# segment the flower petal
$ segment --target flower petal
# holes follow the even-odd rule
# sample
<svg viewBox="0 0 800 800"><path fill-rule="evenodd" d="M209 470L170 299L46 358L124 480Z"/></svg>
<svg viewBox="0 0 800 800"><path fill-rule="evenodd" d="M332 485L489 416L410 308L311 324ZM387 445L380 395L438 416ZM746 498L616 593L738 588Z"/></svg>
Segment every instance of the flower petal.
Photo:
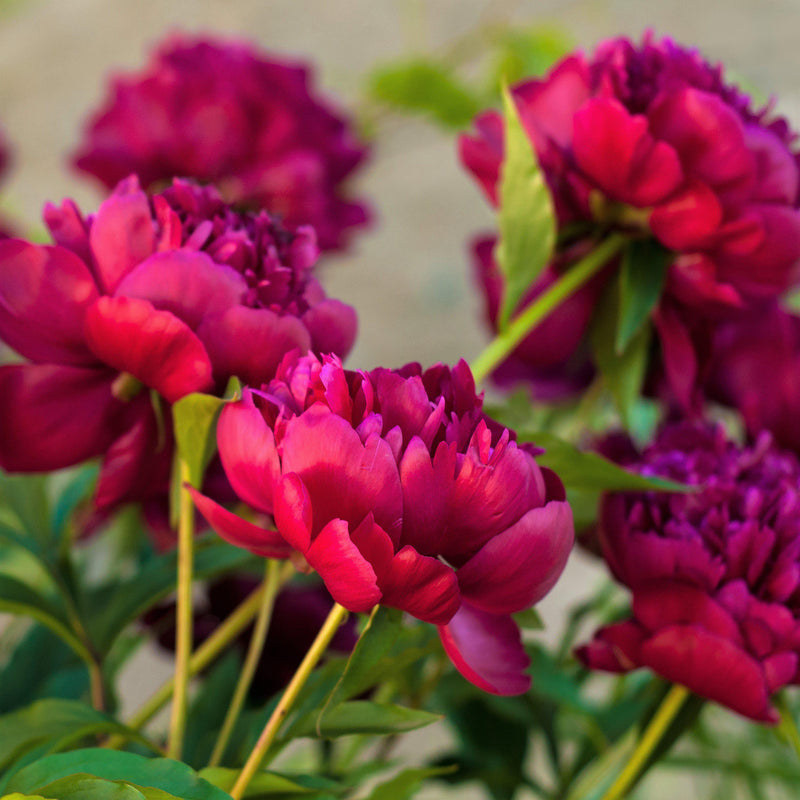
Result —
<svg viewBox="0 0 800 800"><path fill-rule="evenodd" d="M284 476L275 487L274 502L276 527L283 537L296 549L303 554L307 551L311 543L311 533L313 521L311 502L308 492L299 477L294 472Z"/></svg>
<svg viewBox="0 0 800 800"><path fill-rule="evenodd" d="M439 634L445 650L458 671L468 680L482 690L499 695L515 695L527 692L531 684L531 679L525 672L529 664L529 659L522 645L520 631L511 617L493 615L475 608L463 602L461 608L448 624L439 627Z"/></svg>
<svg viewBox="0 0 800 800"><path fill-rule="evenodd" d="M355 342L358 327L356 311L352 307L336 299L326 299L314 305L302 315L302 322L309 331L311 338L310 348L316 353L325 354L335 354L344 359L350 352Z"/></svg>
<svg viewBox="0 0 800 800"><path fill-rule="evenodd" d="M212 386L211 364L202 343L186 324L169 312L156 310L150 302L140 299L121 297L102 297L87 311L85 328L87 343L98 358L121 372L130 373L147 386L154 389L170 402L174 402L189 393L206 390Z"/></svg>

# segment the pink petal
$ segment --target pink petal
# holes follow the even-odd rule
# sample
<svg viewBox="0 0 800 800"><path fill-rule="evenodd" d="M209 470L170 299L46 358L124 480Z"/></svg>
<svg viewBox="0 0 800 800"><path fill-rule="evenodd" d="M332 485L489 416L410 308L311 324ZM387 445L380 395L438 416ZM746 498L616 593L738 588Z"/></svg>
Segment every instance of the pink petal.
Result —
<svg viewBox="0 0 800 800"><path fill-rule="evenodd" d="M98 358L121 372L130 373L147 386L154 389L171 403L190 393L209 389L212 385L211 365L202 343L186 324L169 312L156 310L151 303L145 300L121 297L101 297L87 312L85 330L87 343Z"/></svg>
<svg viewBox="0 0 800 800"><path fill-rule="evenodd" d="M236 376L249 385L258 387L274 378L277 367L284 355L295 349L306 353L311 346L311 338L303 323L296 317L290 315L280 316L272 310L234 306L221 314L207 317L197 329L197 335L203 341L212 363L216 380L223 381L232 376Z"/></svg>
<svg viewBox="0 0 800 800"><path fill-rule="evenodd" d="M685 408L691 408L698 371L697 356L687 328L676 310L663 302L655 311L653 319L660 340L666 376L676 400Z"/></svg>
<svg viewBox="0 0 800 800"><path fill-rule="evenodd" d="M217 442L221 460L227 477L237 495L255 508L272 514L274 488L280 479L280 464L275 446L274 435L260 411L255 407L250 390L244 388L242 400L226 404L220 415L217 428Z"/></svg>
<svg viewBox="0 0 800 800"><path fill-rule="evenodd" d="M495 111L487 111L476 117L474 124L478 132L477 135L462 134L458 141L459 156L461 161L477 180L487 198L492 205L496 206L498 202L497 187L500 167L503 157L503 118Z"/></svg>
<svg viewBox="0 0 800 800"><path fill-rule="evenodd" d="M576 657L591 669L597 669L612 672L623 673L640 666L638 654L644 637L644 632L641 626L634 620L627 620L620 623L602 628L595 635L594 639L588 644L576 649Z"/></svg>
<svg viewBox="0 0 800 800"><path fill-rule="evenodd" d="M73 252L87 265L93 265L93 260L89 244L89 226L82 216L76 204L71 200L65 198L59 208L50 203L45 204L43 215L44 221L51 233L53 240L56 244Z"/></svg>
<svg viewBox="0 0 800 800"><path fill-rule="evenodd" d="M529 659L522 645L519 629L510 616L496 616L479 610L463 602L461 608L448 624L439 627L439 634L445 650L458 671L468 680L482 690L499 695L515 695L527 692L531 684L531 679L525 672L529 664Z"/></svg>
<svg viewBox="0 0 800 800"><path fill-rule="evenodd" d="M297 550L302 553L307 551L311 543L311 535L313 520L311 502L307 491L300 478L294 472L283 476L275 488L274 501L276 527L284 538Z"/></svg>
<svg viewBox="0 0 800 800"><path fill-rule="evenodd" d="M213 529L224 539L233 545L247 549L257 555L270 558L288 558L294 549L275 531L268 530L247 521L227 510L210 498L190 487L188 487L197 508Z"/></svg>
<svg viewBox="0 0 800 800"><path fill-rule="evenodd" d="M140 298L150 301L156 309L169 311L194 330L206 316L220 314L239 303L247 290L247 285L243 276L231 267L214 262L206 253L188 250L173 250L165 252L156 253L137 265L120 281L115 291L115 295Z"/></svg>
<svg viewBox="0 0 800 800"><path fill-rule="evenodd" d="M556 582L564 569L574 541L574 529L571 510L567 502L551 501L544 506L530 510L517 522L505 531L492 538L456 573L463 596L474 606L492 614L508 614L528 608L546 595Z"/></svg>
<svg viewBox="0 0 800 800"><path fill-rule="evenodd" d="M0 466L9 471L40 472L61 469L100 455L108 449L118 434L125 406L112 396L111 387L114 375L108 371L65 366L24 364L0 367Z"/></svg>
<svg viewBox="0 0 800 800"><path fill-rule="evenodd" d="M326 299L312 307L302 315L302 321L311 336L310 348L316 353L325 354L335 354L344 359L350 352L355 342L358 327L355 309L348 305L336 299Z"/></svg>
<svg viewBox="0 0 800 800"><path fill-rule="evenodd" d="M92 364L95 360L84 342L83 323L86 310L98 297L96 285L87 265L72 252L62 247L39 246L15 239L0 241L0 337L21 355L34 361L79 365Z"/></svg>
<svg viewBox="0 0 800 800"><path fill-rule="evenodd" d="M155 251L155 233L148 200L144 192L138 190L138 184L135 180L122 183L113 194L101 204L91 223L90 243L96 266L98 279L104 292L113 293L121 279L138 264L148 258Z"/></svg>
<svg viewBox="0 0 800 800"><path fill-rule="evenodd" d="M668 248L675 250L685 250L703 246L716 231L722 221L723 209L715 194L704 184L698 181L689 181L681 190L670 196L667 201L658 205L650 215L649 222L654 235Z"/></svg>
<svg viewBox="0 0 800 800"><path fill-rule="evenodd" d="M798 165L792 152L773 132L758 124L747 124L745 128L745 137L748 149L756 159L757 178L753 198L760 201L796 205L800 177L798 173Z"/></svg>
<svg viewBox="0 0 800 800"><path fill-rule="evenodd" d="M333 519L318 534L305 554L308 563L318 572L334 600L352 612L364 612L369 610L381 600L381 594L374 569L362 555L350 538L348 524L341 519Z"/></svg>

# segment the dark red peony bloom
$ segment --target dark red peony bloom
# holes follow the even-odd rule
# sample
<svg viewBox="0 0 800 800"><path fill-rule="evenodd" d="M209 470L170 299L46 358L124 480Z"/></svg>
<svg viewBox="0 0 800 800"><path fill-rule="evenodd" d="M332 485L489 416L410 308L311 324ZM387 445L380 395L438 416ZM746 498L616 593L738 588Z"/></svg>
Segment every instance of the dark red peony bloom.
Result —
<svg viewBox="0 0 800 800"><path fill-rule="evenodd" d="M510 615L537 602L554 585L566 562L573 540L572 516L558 477L537 465L529 449L514 442L511 432L486 419L468 367L463 361L452 369L439 365L423 372L415 363L398 370L345 371L336 357L287 356L275 379L260 391L247 390L241 402L225 406L218 427L219 452L229 480L241 498L258 510L274 516L277 532L269 531L235 516L203 495L195 494L199 509L221 536L260 555L281 557L295 551L321 576L336 602L361 613L379 603L403 610L438 627L447 653L463 675L484 690L502 694L522 693L530 685L518 629Z"/></svg>
<svg viewBox="0 0 800 800"><path fill-rule="evenodd" d="M666 427L630 469L702 487L695 493L610 494L603 500L598 531L603 554L615 577L632 591L632 618L600 630L590 644L580 649L579 656L591 668L623 672L644 665L666 678L754 720L773 723L778 719L769 697L783 686L800 683L800 462L793 454L776 448L765 433L752 446L740 447L727 439L722 429L684 423Z"/></svg>
<svg viewBox="0 0 800 800"><path fill-rule="evenodd" d="M792 146L796 137L783 119L772 116L770 107L754 111L749 98L724 80L721 68L709 65L697 52L647 34L639 47L623 37L602 43L591 59L578 52L559 63L545 79L522 82L511 89L521 118L538 155L553 195L560 227L572 225L573 235L591 237L613 228L653 237L672 253L664 296L653 316L663 352L664 369L680 402L688 406L701 367L698 361L710 334L709 326L696 322L735 316L748 308L777 296L797 281L800 252L800 213L798 209L798 158ZM497 201L498 174L503 155L503 120L497 112L489 111L476 118L476 134L461 137L461 157L494 205ZM535 372L542 365L536 354L529 360Z"/></svg>
<svg viewBox="0 0 800 800"><path fill-rule="evenodd" d="M147 67L138 74L116 76L102 108L91 117L83 142L74 157L76 168L93 175L110 188L133 172L147 189L181 176L215 184L227 200L261 208L280 216L287 226L313 224L322 250L342 248L352 228L363 225L369 217L365 204L349 200L342 183L365 159L366 149L355 137L343 113L312 92L310 67L270 56L245 43L172 35L155 50Z"/></svg>
<svg viewBox="0 0 800 800"><path fill-rule="evenodd" d="M0 466L9 471L48 471L104 456L95 501L99 508L158 492L167 484L171 457L169 412L164 413L166 429L160 431L149 389L170 403L191 392L220 390L231 375L256 384L271 379L283 355L294 348L346 354L354 341L356 322L353 308L327 298L309 271L317 255L313 231L307 227L290 234L264 211L257 214L233 212L213 189L178 181L161 193L148 198L133 177L121 183L94 215L84 218L72 201L44 210L56 245L38 245L14 238L0 242L0 337L31 363L0 367Z"/></svg>
<svg viewBox="0 0 800 800"><path fill-rule="evenodd" d="M710 398L738 409L742 415L749 434L754 437L764 430L770 431L778 445L800 453L800 425L797 418L800 413L800 318L776 306L755 317L719 326L714 336L714 344L706 386L706 393Z"/></svg>

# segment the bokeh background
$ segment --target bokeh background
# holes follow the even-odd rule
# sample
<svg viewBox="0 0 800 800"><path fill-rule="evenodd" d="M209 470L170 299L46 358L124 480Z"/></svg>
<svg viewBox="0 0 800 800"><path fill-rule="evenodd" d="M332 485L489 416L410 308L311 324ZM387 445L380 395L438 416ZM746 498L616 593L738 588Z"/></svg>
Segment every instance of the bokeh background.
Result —
<svg viewBox="0 0 800 800"><path fill-rule="evenodd" d="M418 54L435 55L455 46L468 49L471 33L504 20L558 31L580 48L590 48L603 38L624 33L638 38L647 27L699 48L709 60L725 62L729 74L763 99L775 94L779 111L800 125L800 0L531 0L522 3L479 0L93 0L0 0L0 120L14 149L13 170L1 193L0 206L29 229L37 229L43 202L72 196L86 209L93 209L101 196L90 183L70 171L66 156L78 141L82 121L104 96L104 81L112 71L141 68L150 45L170 30L205 31L247 38L276 53L285 53L316 63L318 87L355 109L363 106L365 78L375 66ZM349 362L353 367L396 366L413 359L428 363L475 357L486 340L470 275L467 243L474 234L492 227L492 215L470 179L457 163L454 133L441 130L422 118L379 117L371 162L357 181L358 193L369 198L377 215L372 229L357 237L350 253L328 259L322 278L330 293L356 306L360 319L360 337ZM602 570L578 554L569 565L566 578L541 606L551 631L556 632L566 607L602 578ZM134 708L169 672L169 662L150 650L136 657L128 672L125 707ZM428 755L444 732L437 725L412 740L411 747ZM677 786L666 784L649 796L654 800L673 796ZM459 798L480 797L460 789ZM442 796L436 789L426 797Z"/></svg>

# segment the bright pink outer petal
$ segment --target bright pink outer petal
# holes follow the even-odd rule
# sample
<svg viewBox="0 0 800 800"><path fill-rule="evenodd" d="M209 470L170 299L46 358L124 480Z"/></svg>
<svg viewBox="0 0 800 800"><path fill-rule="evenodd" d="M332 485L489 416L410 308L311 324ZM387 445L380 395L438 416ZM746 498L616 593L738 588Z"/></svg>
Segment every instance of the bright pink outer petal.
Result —
<svg viewBox="0 0 800 800"><path fill-rule="evenodd" d="M305 353L311 348L311 338L303 323L295 316L280 316L272 310L235 306L220 314L206 317L197 329L197 334L205 346L211 360L216 380L224 381L231 376L238 376L244 383L254 386L260 386L274 378L277 367L284 355L295 348Z"/></svg>
<svg viewBox="0 0 800 800"><path fill-rule="evenodd" d="M388 574L379 576L379 584L383 594L382 604L398 608L425 622L437 625L443 625L449 622L458 611L461 604L461 597L457 578L452 568L435 558L421 555L410 546L406 545L393 557Z"/></svg>
<svg viewBox="0 0 800 800"><path fill-rule="evenodd" d="M88 266L72 252L62 247L39 246L15 239L0 241L0 337L17 352L33 361L80 365L92 364L95 360L84 343L83 323L86 310L98 297L97 288Z"/></svg>
<svg viewBox="0 0 800 800"><path fill-rule="evenodd" d="M286 540L297 550L303 554L307 551L311 543L311 533L313 521L311 502L307 491L300 478L294 472L283 476L274 489L274 513L277 529Z"/></svg>
<svg viewBox="0 0 800 800"><path fill-rule="evenodd" d="M233 545L247 549L257 555L270 558L288 558L294 549L277 532L268 530L247 521L227 510L215 501L190 487L189 489L196 506L212 528L224 539Z"/></svg>
<svg viewBox="0 0 800 800"><path fill-rule="evenodd" d="M371 512L364 519L356 528L350 531L350 537L362 555L372 566L376 574L379 586L383 589L382 581L389 574L395 554L392 541L386 532L375 523Z"/></svg>
<svg viewBox="0 0 800 800"><path fill-rule="evenodd" d="M655 236L668 248L675 250L687 250L704 245L716 231L722 221L723 213L722 207L715 194L704 184L698 181L689 181L686 186L668 198L666 202L659 204L650 215L649 224Z"/></svg>
<svg viewBox="0 0 800 800"><path fill-rule="evenodd" d="M762 661L762 665L764 672L767 685L767 691L771 694L779 690L792 681L797 672L798 662L798 653L784 651L768 657Z"/></svg>
<svg viewBox="0 0 800 800"><path fill-rule="evenodd" d="M381 600L381 594L374 569L362 555L350 538L348 524L343 519L333 519L318 534L305 554L308 563L318 572L334 600L349 610L355 612L363 612L369 610Z"/></svg>
<svg viewBox="0 0 800 800"><path fill-rule="evenodd" d="M63 366L26 364L0 367L0 466L9 471L37 472L60 469L100 455L108 449L118 433L124 405L113 397L110 387L115 374L105 370Z"/></svg>
<svg viewBox="0 0 800 800"><path fill-rule="evenodd" d="M237 495L250 505L268 513L272 513L274 488L280 479L281 469L275 445L274 435L260 411L255 407L250 390L245 388L241 401L226 404L220 415L217 428L217 442L221 461L228 479Z"/></svg>
<svg viewBox="0 0 800 800"><path fill-rule="evenodd" d="M100 297L87 312L85 324L86 342L98 358L121 372L130 373L147 386L154 389L171 403L190 393L209 389L213 385L210 361L202 343L186 324L169 312L156 310L150 302L140 299L120 297Z"/></svg>
<svg viewBox="0 0 800 800"><path fill-rule="evenodd" d="M92 221L89 237L98 277L102 289L107 293L113 293L121 279L138 264L152 255L155 249L155 231L147 197L143 191L129 191L134 185L138 190L138 184L132 184L124 187L123 191L118 190L102 203Z"/></svg>
<svg viewBox="0 0 800 800"><path fill-rule="evenodd" d="M369 436L364 444L350 424L320 404L315 404L301 415L288 421L282 444L282 472L296 472L311 496L315 534L332 519L343 519L355 527L372 511L377 524L397 543L402 523L402 495L397 465L388 443L376 434Z"/></svg>
<svg viewBox="0 0 800 800"><path fill-rule="evenodd" d="M448 624L438 627L441 640L445 650L454 665L465 678L482 690L499 695L515 695L527 692L531 684L531 679L525 672L530 662L522 644L520 632L516 624L510 616L497 616L477 609L463 602L461 608Z"/></svg>
<svg viewBox="0 0 800 800"><path fill-rule="evenodd" d="M609 98L595 98L586 102L574 116L574 131L573 150L577 165L610 198L643 208L663 201L681 185L683 173L677 153L667 143L655 141L649 133L647 118L637 115L631 115L619 101Z"/></svg>
<svg viewBox="0 0 800 800"><path fill-rule="evenodd" d="M571 509L567 502L552 501L541 507L532 509L510 528L494 537L456 572L462 595L474 606L492 614L508 614L528 608L547 594L562 573L574 543L574 528Z"/></svg>
<svg viewBox="0 0 800 800"><path fill-rule="evenodd" d="M154 254L133 268L119 283L115 291L115 295L142 298L150 301L157 309L169 311L194 330L206 316L220 314L241 301L248 288L244 277L231 267L216 262L204 252L188 250L174 250Z"/></svg>
<svg viewBox="0 0 800 800"><path fill-rule="evenodd" d="M311 338L311 348L315 353L326 354L333 353L344 359L350 352L356 339L358 325L356 312L352 307L336 299L326 299L312 307L302 315L302 322L309 331Z"/></svg>
<svg viewBox="0 0 800 800"><path fill-rule="evenodd" d="M751 656L724 637L716 636L691 625L673 625L659 632L642 644L641 654L643 665L648 666L668 680L685 686L695 693L721 704L749 718L766 723L776 723L779 717L770 706L764 673L760 666Z"/></svg>

